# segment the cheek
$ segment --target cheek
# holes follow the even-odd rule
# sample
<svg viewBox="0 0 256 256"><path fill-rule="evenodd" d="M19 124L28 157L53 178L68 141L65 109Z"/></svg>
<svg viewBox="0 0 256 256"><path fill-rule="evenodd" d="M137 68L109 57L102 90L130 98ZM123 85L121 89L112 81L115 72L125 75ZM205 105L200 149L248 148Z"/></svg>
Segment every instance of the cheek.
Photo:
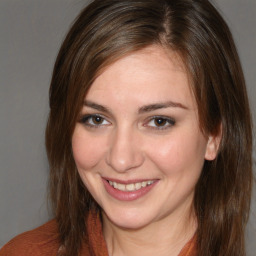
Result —
<svg viewBox="0 0 256 256"><path fill-rule="evenodd" d="M103 155L103 150L102 143L98 143L96 138L94 140L89 136L81 135L77 132L75 131L73 136L72 139L72 144L73 156L76 164L79 171L83 170L87 170L93 168L102 159Z"/></svg>
<svg viewBox="0 0 256 256"><path fill-rule="evenodd" d="M203 137L199 134L197 135L196 133L191 136L191 134L182 133L181 135L175 135L168 138L160 142L156 141L155 145L148 153L152 161L167 175L172 175L188 173L191 175L195 174L197 177L201 170L204 162L204 158L206 147L206 143Z"/></svg>

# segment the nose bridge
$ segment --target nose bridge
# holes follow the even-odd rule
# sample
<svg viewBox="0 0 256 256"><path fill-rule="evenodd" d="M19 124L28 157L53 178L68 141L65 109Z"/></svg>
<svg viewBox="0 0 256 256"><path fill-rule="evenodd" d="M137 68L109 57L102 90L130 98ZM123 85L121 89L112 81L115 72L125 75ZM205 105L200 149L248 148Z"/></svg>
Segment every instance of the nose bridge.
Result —
<svg viewBox="0 0 256 256"><path fill-rule="evenodd" d="M120 127L116 127L113 131L109 143L107 158L107 163L116 171L120 172L124 172L136 167L140 166L143 162L143 154L138 143L138 139L139 135L136 130L128 126L124 125Z"/></svg>

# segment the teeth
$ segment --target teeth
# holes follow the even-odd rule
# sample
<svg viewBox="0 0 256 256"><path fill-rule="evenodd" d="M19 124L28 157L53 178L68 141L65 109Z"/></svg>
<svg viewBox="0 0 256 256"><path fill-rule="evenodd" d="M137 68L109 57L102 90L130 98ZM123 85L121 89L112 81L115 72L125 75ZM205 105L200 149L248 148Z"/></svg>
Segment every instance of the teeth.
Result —
<svg viewBox="0 0 256 256"><path fill-rule="evenodd" d="M128 184L127 186L126 184L126 189L129 191L134 191L135 189L135 188L134 184Z"/></svg>
<svg viewBox="0 0 256 256"><path fill-rule="evenodd" d="M120 190L121 191L135 191L150 185L154 183L154 181L150 180L152 181L146 181L135 183L127 184L123 184L111 181L108 181L110 185L116 189Z"/></svg>
<svg viewBox="0 0 256 256"><path fill-rule="evenodd" d="M135 189L137 190L141 188L142 184L140 183L135 183Z"/></svg>
<svg viewBox="0 0 256 256"><path fill-rule="evenodd" d="M117 189L123 191L125 191L125 185L123 184L117 184Z"/></svg>
<svg viewBox="0 0 256 256"><path fill-rule="evenodd" d="M141 183L143 184L140 186L145 187L147 186L147 182L145 181Z"/></svg>

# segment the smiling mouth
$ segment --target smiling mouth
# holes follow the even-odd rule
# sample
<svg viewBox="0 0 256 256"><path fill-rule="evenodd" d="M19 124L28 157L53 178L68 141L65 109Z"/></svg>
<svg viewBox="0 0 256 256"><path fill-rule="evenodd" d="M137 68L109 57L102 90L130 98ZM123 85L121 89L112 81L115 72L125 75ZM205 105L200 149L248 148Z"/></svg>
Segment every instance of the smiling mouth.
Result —
<svg viewBox="0 0 256 256"><path fill-rule="evenodd" d="M126 184L124 184L108 180L106 181L114 188L120 191L129 192L136 191L151 185L156 181L153 180L145 181L141 182Z"/></svg>

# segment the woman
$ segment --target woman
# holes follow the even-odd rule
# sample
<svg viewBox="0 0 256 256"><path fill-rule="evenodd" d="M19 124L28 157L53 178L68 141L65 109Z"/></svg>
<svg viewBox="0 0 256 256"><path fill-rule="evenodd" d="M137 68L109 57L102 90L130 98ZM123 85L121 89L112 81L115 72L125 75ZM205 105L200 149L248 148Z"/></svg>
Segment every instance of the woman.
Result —
<svg viewBox="0 0 256 256"><path fill-rule="evenodd" d="M154 255L238 256L245 255L244 232L250 207L252 172L251 162L252 138L250 113L242 70L233 40L227 25L209 1L173 0L95 0L81 12L64 41L55 64L50 90L50 112L46 133L46 144L50 167L50 192L56 219L34 230L21 235L11 241L0 251L0 255Z"/></svg>

